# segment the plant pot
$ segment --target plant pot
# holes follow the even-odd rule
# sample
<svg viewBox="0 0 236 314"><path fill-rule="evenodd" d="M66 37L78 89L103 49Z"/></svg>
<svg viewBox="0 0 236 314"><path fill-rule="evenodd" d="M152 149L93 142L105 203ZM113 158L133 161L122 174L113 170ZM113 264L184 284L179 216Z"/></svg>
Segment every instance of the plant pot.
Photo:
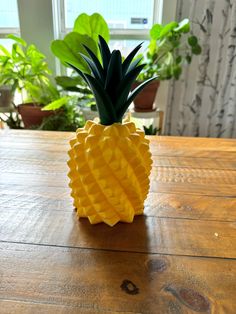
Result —
<svg viewBox="0 0 236 314"><path fill-rule="evenodd" d="M153 107L157 91L160 85L160 81L154 80L145 87L142 92L140 92L136 98L134 100L134 110L137 112L147 112L154 111L157 109ZM143 82L135 82L133 85L133 89L135 88Z"/></svg>
<svg viewBox="0 0 236 314"><path fill-rule="evenodd" d="M22 118L25 128L30 128L41 125L43 119L55 113L53 112L55 111L42 111L41 108L42 108L39 104L31 103L26 103L18 106L18 111L20 114Z"/></svg>
<svg viewBox="0 0 236 314"><path fill-rule="evenodd" d="M123 124L117 123L107 126L102 125L91 121L87 121L84 128L77 129L76 137L70 141L71 148L69 151L70 160L67 162L70 169L69 175L70 181L71 194L74 200L74 206L79 217L87 217L92 225L93 224L104 222L110 226L115 225L119 221L131 223L135 215L139 215L143 213L144 205L149 189L149 178L152 162L149 150L149 142L144 136L144 132L135 128L135 124L131 122Z"/></svg>
<svg viewBox="0 0 236 314"><path fill-rule="evenodd" d="M11 110L13 107L13 95L11 87L6 85L4 85L0 87L0 108L3 110L7 109L6 110L10 108Z"/></svg>

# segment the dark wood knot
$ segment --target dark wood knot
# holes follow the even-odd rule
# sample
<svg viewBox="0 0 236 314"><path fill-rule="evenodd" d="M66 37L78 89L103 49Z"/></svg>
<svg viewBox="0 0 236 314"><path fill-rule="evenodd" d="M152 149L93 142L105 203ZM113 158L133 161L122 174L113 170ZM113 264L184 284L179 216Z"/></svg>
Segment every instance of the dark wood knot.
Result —
<svg viewBox="0 0 236 314"><path fill-rule="evenodd" d="M173 287L169 286L165 288L165 290L172 293L180 302L194 311L199 312L206 312L210 310L210 303L207 298L202 295L196 291L195 291L191 289L184 288L176 289Z"/></svg>
<svg viewBox="0 0 236 314"><path fill-rule="evenodd" d="M121 287L122 290L126 292L126 293L131 295L135 295L139 293L139 289L132 281L128 280L123 280L123 281L120 287Z"/></svg>

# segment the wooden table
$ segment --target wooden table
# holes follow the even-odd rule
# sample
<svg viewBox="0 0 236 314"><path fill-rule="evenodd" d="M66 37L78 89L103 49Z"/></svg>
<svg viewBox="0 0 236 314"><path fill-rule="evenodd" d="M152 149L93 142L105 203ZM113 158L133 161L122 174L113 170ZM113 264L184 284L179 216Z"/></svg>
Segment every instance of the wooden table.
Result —
<svg viewBox="0 0 236 314"><path fill-rule="evenodd" d="M72 137L72 133L29 131L2 131L0 136L0 313L54 313L143 313L148 314L197 313L236 314L236 141L227 139L214 139L159 137L150 137L154 164L152 173L150 193L145 206L145 215L136 218L133 224L117 224L113 229L103 224L92 226L84 219L78 221L69 196L66 162L67 158L68 140Z"/></svg>

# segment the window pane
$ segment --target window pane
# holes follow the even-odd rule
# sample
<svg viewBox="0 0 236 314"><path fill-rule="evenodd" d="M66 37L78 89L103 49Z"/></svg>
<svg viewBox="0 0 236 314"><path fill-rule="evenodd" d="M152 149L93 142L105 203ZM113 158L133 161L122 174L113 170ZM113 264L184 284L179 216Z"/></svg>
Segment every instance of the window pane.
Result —
<svg viewBox="0 0 236 314"><path fill-rule="evenodd" d="M18 10L17 5L17 0L0 0L0 28L19 28Z"/></svg>
<svg viewBox="0 0 236 314"><path fill-rule="evenodd" d="M109 42L109 46L111 50L117 49L121 50L122 54L122 56L126 57L136 46L142 42L143 42L142 46L137 55L140 53L144 52L147 48L149 44L149 41L134 40L130 40L110 40Z"/></svg>
<svg viewBox="0 0 236 314"><path fill-rule="evenodd" d="M108 24L110 28L133 29L148 29L152 27L153 21L153 12L154 0L121 0L117 1L103 0L91 0L87 1L69 0L65 0L65 10L66 28L73 28L74 21L78 15L82 13L86 13L90 15L96 12L100 13L104 17Z"/></svg>
<svg viewBox="0 0 236 314"><path fill-rule="evenodd" d="M9 39L0 38L0 45L2 45L10 52L11 52L12 46L14 42L13 40Z"/></svg>

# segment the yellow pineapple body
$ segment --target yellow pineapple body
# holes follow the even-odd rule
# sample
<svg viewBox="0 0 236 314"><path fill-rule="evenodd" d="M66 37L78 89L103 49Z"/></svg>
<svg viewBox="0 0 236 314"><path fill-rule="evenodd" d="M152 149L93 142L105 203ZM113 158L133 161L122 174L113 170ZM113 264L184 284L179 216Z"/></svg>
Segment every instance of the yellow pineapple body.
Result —
<svg viewBox="0 0 236 314"><path fill-rule="evenodd" d="M70 148L69 153L70 159L68 163L70 170L68 175L70 179L71 194L74 200L74 205L77 210L78 217L88 217L91 224L103 222L111 226L115 225L119 221L132 223L134 215L139 215L143 213L144 203L149 190L149 177L152 163L151 156L149 149L149 142L145 137L143 131L136 129L134 123L129 123L121 124L117 123L107 126L102 125L88 120L85 127L77 130L75 138L70 141Z"/></svg>

